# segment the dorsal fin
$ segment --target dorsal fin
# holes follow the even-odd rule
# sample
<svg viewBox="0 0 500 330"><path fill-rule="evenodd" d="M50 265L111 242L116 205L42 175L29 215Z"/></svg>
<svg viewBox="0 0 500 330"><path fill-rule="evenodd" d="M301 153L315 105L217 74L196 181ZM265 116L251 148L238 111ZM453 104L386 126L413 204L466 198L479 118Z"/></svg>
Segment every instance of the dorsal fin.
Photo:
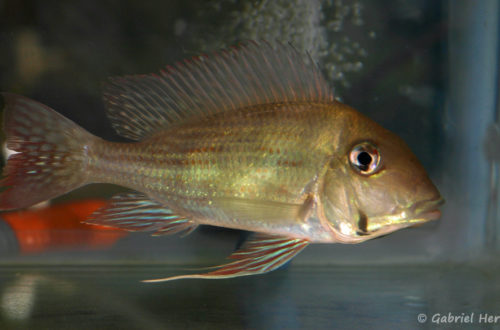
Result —
<svg viewBox="0 0 500 330"><path fill-rule="evenodd" d="M274 46L266 42L249 42L239 46L215 53L210 56L199 56L166 68L158 74L139 75L111 78L104 88L104 100L107 107L107 114L119 135L135 140L140 140L157 132L173 123L179 123L185 120L209 115L234 109L260 104L306 101L327 102L333 101L333 94L319 71L310 58L300 53L290 45L275 44Z"/></svg>

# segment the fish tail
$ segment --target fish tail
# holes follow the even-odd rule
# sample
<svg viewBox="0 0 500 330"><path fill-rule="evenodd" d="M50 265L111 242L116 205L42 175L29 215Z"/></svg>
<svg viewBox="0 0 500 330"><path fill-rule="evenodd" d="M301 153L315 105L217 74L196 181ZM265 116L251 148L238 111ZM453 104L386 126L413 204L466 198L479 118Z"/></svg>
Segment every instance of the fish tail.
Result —
<svg viewBox="0 0 500 330"><path fill-rule="evenodd" d="M30 206L39 202L59 196L87 183L87 174L85 170L87 159L86 154L88 144L97 138L47 106L22 96L6 93L0 93L0 109L3 105L3 126L6 137L7 160L0 183L1 190L0 197L0 210L16 209Z"/></svg>

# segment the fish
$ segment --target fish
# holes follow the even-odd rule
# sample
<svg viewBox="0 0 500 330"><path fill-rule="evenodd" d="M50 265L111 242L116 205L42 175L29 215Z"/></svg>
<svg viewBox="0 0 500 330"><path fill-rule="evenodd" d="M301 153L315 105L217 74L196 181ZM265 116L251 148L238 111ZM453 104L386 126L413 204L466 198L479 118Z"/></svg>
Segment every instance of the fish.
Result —
<svg viewBox="0 0 500 330"><path fill-rule="evenodd" d="M103 85L103 98L107 115L117 133L132 142L110 142L93 135L47 106L20 95L2 93L7 148L11 151L0 184L6 188L0 195L0 210L23 208L91 183L114 183L133 191L113 196L107 205L91 215L85 223L121 228L130 231L151 231L152 235L189 234L201 224L248 231L255 233L222 264L205 273L188 274L144 281L157 282L191 278L216 279L267 273L285 264L311 243L358 243L441 217L439 207L444 200L417 158L403 140L353 108L338 101L313 59L288 44L250 41L207 55L201 55L166 67L158 73L109 78Z"/></svg>
<svg viewBox="0 0 500 330"><path fill-rule="evenodd" d="M82 223L84 219L88 218L93 212L107 204L105 200L97 199L88 199L45 206L21 211L5 212L0 215L0 223L4 223L11 230L1 232L2 236L11 235L13 239L4 239L5 242L11 243L20 254L37 254L49 251L68 250L68 249L77 250L105 249L111 247L120 239L128 235L128 232L116 228L97 226L89 226Z"/></svg>

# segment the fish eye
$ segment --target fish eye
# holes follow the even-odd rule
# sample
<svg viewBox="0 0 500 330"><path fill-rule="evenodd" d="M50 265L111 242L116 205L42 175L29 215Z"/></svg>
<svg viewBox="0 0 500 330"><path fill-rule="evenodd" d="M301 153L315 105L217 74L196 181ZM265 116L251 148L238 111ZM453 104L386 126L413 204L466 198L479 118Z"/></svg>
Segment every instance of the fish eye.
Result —
<svg viewBox="0 0 500 330"><path fill-rule="evenodd" d="M354 170L363 175L369 175L373 174L378 170L380 162L380 155L378 149L372 143L368 142L363 142L354 146L351 150L349 155L349 159L350 163Z"/></svg>

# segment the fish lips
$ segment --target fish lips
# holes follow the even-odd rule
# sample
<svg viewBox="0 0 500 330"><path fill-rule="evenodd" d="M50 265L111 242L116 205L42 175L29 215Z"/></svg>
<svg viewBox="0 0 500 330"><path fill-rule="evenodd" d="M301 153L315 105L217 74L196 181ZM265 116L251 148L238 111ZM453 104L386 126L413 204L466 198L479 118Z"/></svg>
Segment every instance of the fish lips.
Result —
<svg viewBox="0 0 500 330"><path fill-rule="evenodd" d="M421 201L416 203L406 212L408 215L396 221L400 223L395 223L391 225L386 225L379 228L368 230L358 230L357 234L361 236L371 236L371 238L387 235L392 232L405 228L419 226L429 221L439 219L441 216L440 206L444 204L444 199L440 197L436 199ZM365 218L365 222L373 219Z"/></svg>
<svg viewBox="0 0 500 330"><path fill-rule="evenodd" d="M405 211L401 211L397 214L380 216L381 217L370 217L361 211L359 212L358 227L354 235L343 234L332 226L332 229L335 234L336 242L347 243L359 243L367 240L381 237L401 229L418 226L423 224L429 221L438 219L442 214L438 208L445 202L441 196L435 199L418 202ZM369 225L372 221L380 224L374 226L375 228ZM387 220L388 217L392 219Z"/></svg>
<svg viewBox="0 0 500 330"><path fill-rule="evenodd" d="M419 202L412 206L411 210L413 214L412 220L422 220L422 223L432 220L438 220L441 216L441 212L438 208L443 205L445 201L441 196L439 198L432 200L423 201Z"/></svg>

